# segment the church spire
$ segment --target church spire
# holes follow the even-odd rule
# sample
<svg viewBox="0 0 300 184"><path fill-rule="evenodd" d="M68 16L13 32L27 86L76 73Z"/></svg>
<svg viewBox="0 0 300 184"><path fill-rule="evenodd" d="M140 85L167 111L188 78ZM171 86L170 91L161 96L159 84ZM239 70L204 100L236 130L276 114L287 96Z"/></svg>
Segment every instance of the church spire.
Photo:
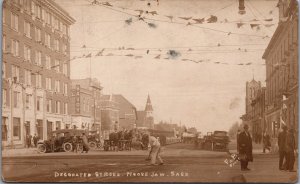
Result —
<svg viewBox="0 0 300 184"><path fill-rule="evenodd" d="M153 110L150 98L149 93L148 96L147 101L145 109L146 113L148 111L153 111Z"/></svg>

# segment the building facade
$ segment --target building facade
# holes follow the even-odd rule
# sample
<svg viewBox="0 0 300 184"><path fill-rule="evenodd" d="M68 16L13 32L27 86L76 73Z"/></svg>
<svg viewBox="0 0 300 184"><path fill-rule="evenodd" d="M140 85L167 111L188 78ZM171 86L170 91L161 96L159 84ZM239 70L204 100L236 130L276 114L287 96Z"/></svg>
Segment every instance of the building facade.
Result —
<svg viewBox="0 0 300 184"><path fill-rule="evenodd" d="M101 92L103 88L97 79L86 78L88 79L72 79L71 92L72 96L70 102L71 106L70 109L71 119L71 123L70 128L72 128L94 130L101 131Z"/></svg>
<svg viewBox="0 0 300 184"><path fill-rule="evenodd" d="M70 83L70 42L69 27L76 21L69 14L54 2L50 0L39 1L35 0L12 0L3 2L3 53L2 76L3 80L2 85L2 144L5 146L24 146L26 136L37 134L42 139L47 139L49 132L58 128L63 128L70 120L68 109L69 105Z"/></svg>
<svg viewBox="0 0 300 184"><path fill-rule="evenodd" d="M282 124L286 124L290 128L294 128L298 134L298 6L296 0L279 0L278 4L279 12L279 24L268 45L263 55L263 59L265 60L266 68L266 123L270 134L275 138L280 130Z"/></svg>

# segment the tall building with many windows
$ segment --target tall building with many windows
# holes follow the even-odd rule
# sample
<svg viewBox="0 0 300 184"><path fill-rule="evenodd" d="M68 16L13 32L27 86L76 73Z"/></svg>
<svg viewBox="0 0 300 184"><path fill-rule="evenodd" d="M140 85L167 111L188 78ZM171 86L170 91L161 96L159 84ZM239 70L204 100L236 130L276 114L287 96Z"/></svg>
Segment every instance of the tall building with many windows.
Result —
<svg viewBox="0 0 300 184"><path fill-rule="evenodd" d="M279 23L263 55L263 59L265 60L266 68L266 122L267 130L275 139L278 135L282 124L286 124L289 128L293 128L298 133L298 81L299 80L298 75L299 74L298 67L299 67L298 62L298 4L296 0L278 0L279 16Z"/></svg>
<svg viewBox="0 0 300 184"><path fill-rule="evenodd" d="M3 2L3 55L2 76L3 80L2 97L2 145L7 146L24 146L26 136L36 134L42 139L46 139L51 131L57 129L64 128L66 122L70 122L70 116L68 111L70 91L70 39L69 28L75 21L69 14L52 0L11 0Z"/></svg>

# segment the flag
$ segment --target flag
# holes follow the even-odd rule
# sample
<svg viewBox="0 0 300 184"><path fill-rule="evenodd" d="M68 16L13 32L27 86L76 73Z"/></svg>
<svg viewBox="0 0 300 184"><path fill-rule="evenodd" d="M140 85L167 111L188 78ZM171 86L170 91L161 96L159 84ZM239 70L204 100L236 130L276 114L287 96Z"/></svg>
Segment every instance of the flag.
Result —
<svg viewBox="0 0 300 184"><path fill-rule="evenodd" d="M193 20L197 23L195 24L201 24L206 20L203 18L201 19L191 19Z"/></svg>
<svg viewBox="0 0 300 184"><path fill-rule="evenodd" d="M281 100L286 101L287 99L286 95L283 95L283 99Z"/></svg>
<svg viewBox="0 0 300 184"><path fill-rule="evenodd" d="M217 22L218 18L216 16L212 15L211 16L211 17L207 19L208 24L209 23L213 23Z"/></svg>
<svg viewBox="0 0 300 184"><path fill-rule="evenodd" d="M259 26L261 24L250 24L251 28L252 29Z"/></svg>
<svg viewBox="0 0 300 184"><path fill-rule="evenodd" d="M186 20L189 20L193 17L178 17L178 18Z"/></svg>
<svg viewBox="0 0 300 184"><path fill-rule="evenodd" d="M160 54L156 56L155 59L160 59L161 54L160 56Z"/></svg>
<svg viewBox="0 0 300 184"><path fill-rule="evenodd" d="M85 58L89 58L93 56L92 55L91 53L87 55L86 54Z"/></svg>
<svg viewBox="0 0 300 184"><path fill-rule="evenodd" d="M174 16L165 16L171 20L172 23L173 17Z"/></svg>
<svg viewBox="0 0 300 184"><path fill-rule="evenodd" d="M240 28L245 24L243 23L237 23L237 27Z"/></svg>

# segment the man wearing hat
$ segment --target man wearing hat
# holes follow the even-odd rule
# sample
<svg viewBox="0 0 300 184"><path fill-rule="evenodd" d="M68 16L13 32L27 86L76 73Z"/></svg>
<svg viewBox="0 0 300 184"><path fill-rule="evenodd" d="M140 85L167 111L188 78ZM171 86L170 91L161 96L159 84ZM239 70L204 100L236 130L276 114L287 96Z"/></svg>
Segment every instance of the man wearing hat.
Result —
<svg viewBox="0 0 300 184"><path fill-rule="evenodd" d="M239 150L239 158L241 165L241 169L242 171L246 171L251 170L248 168L248 164L249 160L251 162L253 161L252 148L252 140L251 136L249 132L249 127L246 123L244 126L244 131L239 134L238 146Z"/></svg>
<svg viewBox="0 0 300 184"><path fill-rule="evenodd" d="M281 131L278 135L278 139L279 155L279 170L284 170L287 169L283 167L283 162L285 158L285 160L287 159L286 144L287 130L287 126L285 125L282 126L283 131Z"/></svg>

